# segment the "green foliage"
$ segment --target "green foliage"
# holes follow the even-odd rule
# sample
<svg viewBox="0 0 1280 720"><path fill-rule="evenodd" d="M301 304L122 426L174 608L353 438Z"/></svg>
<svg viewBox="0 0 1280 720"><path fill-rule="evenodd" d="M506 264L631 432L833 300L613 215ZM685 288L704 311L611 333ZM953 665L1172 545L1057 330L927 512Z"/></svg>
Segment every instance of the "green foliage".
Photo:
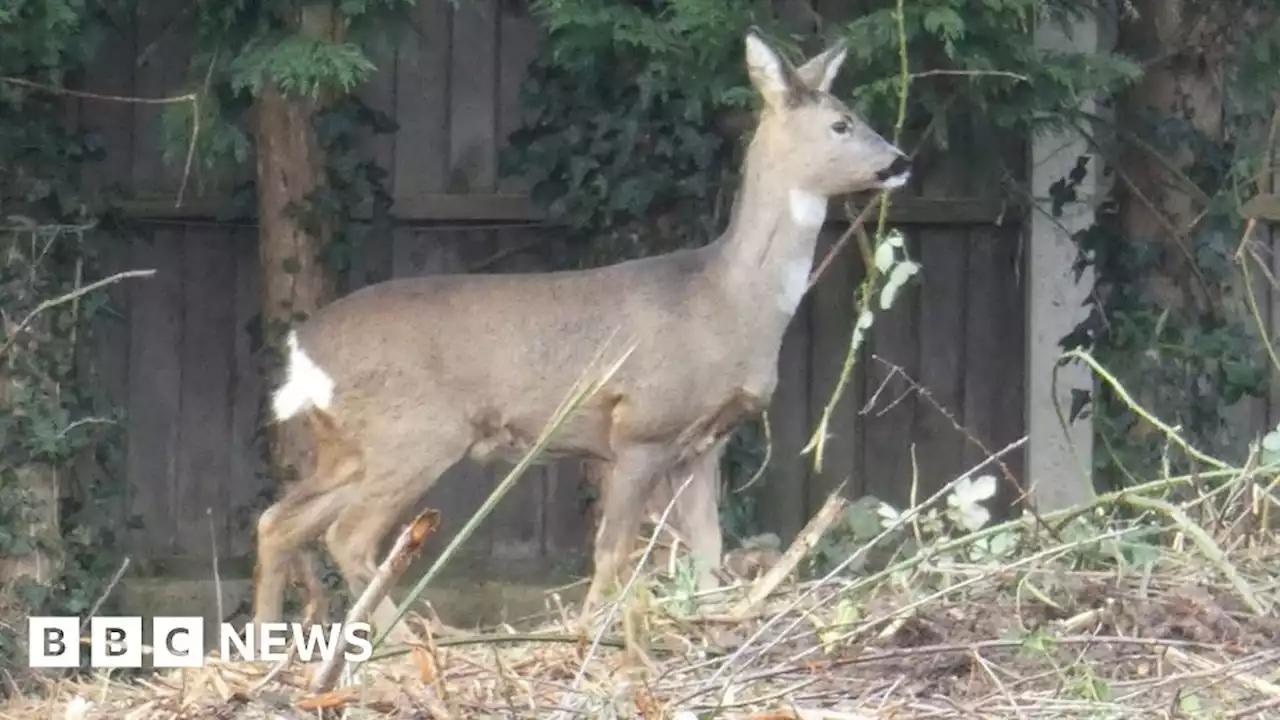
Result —
<svg viewBox="0 0 1280 720"><path fill-rule="evenodd" d="M570 0L532 3L548 28L551 40L529 70L522 92L525 124L513 134L502 162L504 171L522 175L533 183L533 196L553 218L576 231L581 247L567 263L590 265L704 242L717 224L708 210L722 190L732 190L733 149L713 128L718 110L742 106L749 97L739 59L741 37L749 23L751 5L743 0L662 4L661 10L628 3Z"/></svg>
<svg viewBox="0 0 1280 720"><path fill-rule="evenodd" d="M396 132L395 120L366 106L351 93L379 69L371 58L374 50L392 47L402 29L405 14L418 4L409 0L344 0L334 6L336 16L323 19L342 31L342 42L330 40L327 32L311 33L306 27L317 18L299 15L297 4L283 0L261 3L221 3L202 5L197 24L197 46L187 69L187 83L200 102L167 107L162 138L167 163L183 162L195 137L194 169L210 182L224 182L254 158L255 139L250 121L253 105L269 79L286 97L319 100L313 122L317 142L325 157L325 181L296 211L313 233L324 220L335 230L324 254L330 270L343 277L362 238L388 230L391 199L386 189L386 171L357 153L358 138L367 131L376 134ZM256 182L250 181L231 188L236 210L251 211L256 202ZM355 219L359 208L372 211L372 223ZM198 128L192 117L198 110L200 119Z"/></svg>
<svg viewBox="0 0 1280 720"><path fill-rule="evenodd" d="M119 544L118 504L123 487L108 474L71 473L75 463L87 457L104 469L114 468L121 441L118 411L97 412L93 378L77 365L77 343L91 339L90 323L105 310L105 295L87 295L78 301L57 304L37 315L31 315L39 304L72 291L79 279L59 269L97 261L79 229L54 226L15 225L12 218L0 234L5 261L0 267L0 302L15 319L0 332L0 345L9 347L3 359L3 372L7 385L0 424L0 557L17 558L38 550L63 555L63 575L47 586L24 580L17 590L32 609L76 613L86 612L119 562L117 554L107 550ZM55 508L44 508L30 484L56 482L61 475L85 483ZM31 535L32 522L57 517L63 530L60 536ZM16 318L33 318L21 332Z"/></svg>
<svg viewBox="0 0 1280 720"><path fill-rule="evenodd" d="M317 97L322 89L338 88L346 93L365 80L375 68L358 46L351 43L334 43L324 40L293 35L279 38L252 38L231 63L233 89L246 89L256 96L262 92L264 80L271 79L286 96L304 96Z"/></svg>
<svg viewBox="0 0 1280 720"><path fill-rule="evenodd" d="M329 265L345 275L350 269L352 255L366 238L390 235L391 227L390 213L393 199L387 189L387 171L375 162L362 157L357 148L357 141L363 127L377 134L393 133L399 128L391 117L366 105L355 96L345 96L316 117L314 122L319 143L326 153L326 182L309 200L314 213L324 213L335 219L333 236L326 250L326 259ZM355 211L366 203L371 214L370 221L356 221Z"/></svg>
<svg viewBox="0 0 1280 720"><path fill-rule="evenodd" d="M59 80L67 67L65 62L68 58L82 56L84 40L82 22L86 4L81 0L8 0L0 9L0 67L19 76L43 75L48 79Z"/></svg>
<svg viewBox="0 0 1280 720"><path fill-rule="evenodd" d="M1253 0L1229 12L1221 3L1189 2L1187 26L1202 22L1223 32L1205 34L1206 44L1191 51L1224 60L1224 113L1221 137L1205 135L1195 111L1215 113L1218 107L1197 108L1191 101L1164 112L1148 108L1123 118L1119 128L1095 118L1097 144L1111 161L1121 152L1135 153L1160 166L1190 148L1195 162L1175 175L1175 184L1186 189L1202 214L1193 227L1171 227L1161 234L1183 233L1180 239L1129 236L1122 222L1123 207L1112 197L1098 207L1096 223L1075 236L1080 251L1075 270L1093 269L1096 289L1087 301L1090 313L1062 342L1063 348L1087 348L1149 412L1177 429L1194 446L1217 456L1243 460L1244 443L1232 437L1226 409L1246 397L1263 395L1270 371L1256 321L1244 303L1236 301L1245 283L1237 258L1254 265L1247 252L1238 256L1246 221L1239 209L1262 189L1256 181L1265 175L1275 102L1274 90L1280 44L1280 2ZM1114 489L1169 472L1188 473L1191 463L1158 433L1139 431L1145 423L1105 385L1095 392L1077 391L1070 413L1093 418L1098 448L1094 455L1098 484ZM1186 302L1173 304L1155 291L1152 278L1173 279ZM1075 199L1075 188L1085 176L1083 169L1057 188L1063 201ZM1244 15L1263 19L1260 28L1236 21ZM1171 277L1168 268L1184 262L1185 272ZM1170 54L1177 48L1152 48L1152 54ZM1266 272L1254 266L1255 279ZM1117 136L1118 144L1100 138Z"/></svg>
<svg viewBox="0 0 1280 720"><path fill-rule="evenodd" d="M65 101L61 96L30 87L0 82L0 168L5 168L0 184L0 208L5 214L20 213L35 218L75 219L84 217L77 188L78 178L73 170L80 162L100 158L101 151L94 139L68 128L65 122ZM0 74L47 86L62 86L69 70L85 60L96 37L82 27L84 3L77 0L11 0L0 9Z"/></svg>
<svg viewBox="0 0 1280 720"><path fill-rule="evenodd" d="M96 201L80 191L81 165L103 157L98 138L68 124L66 97L42 88L62 86L76 75L93 50L98 34L87 4L76 0L11 0L0 7L0 76L20 79L35 86L0 82L0 235L0 501L0 560L18 564L35 552L56 562L42 580L0 577L0 604L7 602L0 620L0 666L23 667L21 661L8 655L18 648L25 615L85 613L101 595L105 584L118 567L119 497L123 485L114 474L121 445L118 411L104 405L87 366L78 361L77 347L93 341L92 321L105 310L105 295L96 292L34 312L39 306L95 279L100 259L84 233L97 217ZM100 471L77 473L95 465Z"/></svg>
<svg viewBox="0 0 1280 720"><path fill-rule="evenodd" d="M1077 103L1095 93L1112 91L1137 78L1141 69L1125 57L1107 53L1087 54L1046 50L1034 45L1032 33L1036 21L1063 21L1088 11L1093 3L1068 0L927 0L905 4L904 24L911 77L909 118L928 119L916 141L921 145L973 157L1012 136L1023 137L1071 123ZM842 29L850 40L849 72L853 98L875 127L886 127L896 115L900 91L898 43L894 2L880 1Z"/></svg>

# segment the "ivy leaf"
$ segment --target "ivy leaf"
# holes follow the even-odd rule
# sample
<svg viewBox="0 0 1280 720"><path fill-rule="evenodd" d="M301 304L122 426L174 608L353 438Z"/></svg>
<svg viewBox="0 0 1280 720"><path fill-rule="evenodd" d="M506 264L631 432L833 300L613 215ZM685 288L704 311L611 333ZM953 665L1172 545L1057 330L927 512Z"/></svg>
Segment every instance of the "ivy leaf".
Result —
<svg viewBox="0 0 1280 720"><path fill-rule="evenodd" d="M1080 417L1080 414L1091 400L1091 391L1074 387L1071 391L1071 402L1069 412L1068 421L1073 422Z"/></svg>

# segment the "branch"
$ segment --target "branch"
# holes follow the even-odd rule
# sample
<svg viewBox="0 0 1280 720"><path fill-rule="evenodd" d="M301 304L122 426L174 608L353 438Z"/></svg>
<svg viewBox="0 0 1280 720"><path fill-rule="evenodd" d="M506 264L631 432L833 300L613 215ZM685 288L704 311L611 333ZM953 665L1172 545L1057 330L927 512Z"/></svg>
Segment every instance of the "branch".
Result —
<svg viewBox="0 0 1280 720"><path fill-rule="evenodd" d="M783 556L781 560L772 567L765 576L754 583L748 595L729 614L741 617L748 615L757 608L816 546L818 542L831 526L840 516L847 505L847 501L840 493L842 486L832 492L823 506L811 519Z"/></svg>
<svg viewBox="0 0 1280 720"><path fill-rule="evenodd" d="M68 89L34 82L19 78L8 76L0 76L0 82L42 91L57 95L61 95L86 99L125 103L163 105L197 101L197 96L194 92L185 95L159 98L148 98L102 94Z"/></svg>
<svg viewBox="0 0 1280 720"><path fill-rule="evenodd" d="M154 269L136 270L122 272L95 282L56 298L44 301L24 318L0 350L0 360L4 357L21 334L38 314L57 306L74 300L90 292L123 279L131 277L148 277L156 274Z"/></svg>
<svg viewBox="0 0 1280 720"><path fill-rule="evenodd" d="M418 515L403 531L360 597L348 612L344 620L345 624L360 622L387 595L410 561L421 549L425 540L439 527L439 511L429 508ZM346 638L343 634L338 640L334 651L317 672L311 688L314 693L322 693L331 689L344 665L342 658L346 645Z"/></svg>

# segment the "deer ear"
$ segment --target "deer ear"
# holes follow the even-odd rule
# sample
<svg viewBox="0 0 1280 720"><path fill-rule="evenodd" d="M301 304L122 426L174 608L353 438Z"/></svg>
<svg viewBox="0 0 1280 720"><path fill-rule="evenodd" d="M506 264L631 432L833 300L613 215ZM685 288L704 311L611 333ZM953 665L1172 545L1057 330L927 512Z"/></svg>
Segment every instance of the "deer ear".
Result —
<svg viewBox="0 0 1280 720"><path fill-rule="evenodd" d="M753 29L746 35L745 44L747 69L752 84L762 96L767 106L774 108L781 108L787 105L792 92L792 73L786 63Z"/></svg>
<svg viewBox="0 0 1280 720"><path fill-rule="evenodd" d="M848 45L846 39L842 38L826 50L813 58L796 70L797 75L808 86L814 90L822 92L829 92L834 80L847 56Z"/></svg>

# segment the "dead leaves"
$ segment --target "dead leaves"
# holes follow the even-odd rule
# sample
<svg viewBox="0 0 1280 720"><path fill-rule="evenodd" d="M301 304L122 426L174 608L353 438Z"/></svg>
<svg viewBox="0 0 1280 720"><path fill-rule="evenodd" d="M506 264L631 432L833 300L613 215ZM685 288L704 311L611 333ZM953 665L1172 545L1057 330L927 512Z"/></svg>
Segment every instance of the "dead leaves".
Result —
<svg viewBox="0 0 1280 720"><path fill-rule="evenodd" d="M343 688L304 698L295 704L298 709L310 711L337 708L343 706L355 696L354 688L345 687Z"/></svg>

